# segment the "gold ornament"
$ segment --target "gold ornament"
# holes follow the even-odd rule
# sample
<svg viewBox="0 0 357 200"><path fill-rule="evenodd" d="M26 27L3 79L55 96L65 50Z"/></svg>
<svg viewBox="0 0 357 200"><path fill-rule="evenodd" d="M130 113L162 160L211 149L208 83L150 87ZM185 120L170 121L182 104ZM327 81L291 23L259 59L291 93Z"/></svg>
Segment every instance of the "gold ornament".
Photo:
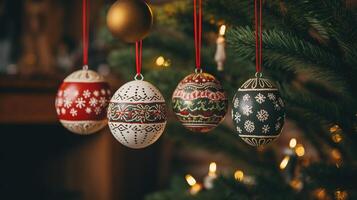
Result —
<svg viewBox="0 0 357 200"><path fill-rule="evenodd" d="M135 42L141 40L147 36L152 26L153 22L153 15L151 9L147 3L143 0L119 0L111 6L108 12L107 17L107 25L113 36L126 42Z"/></svg>

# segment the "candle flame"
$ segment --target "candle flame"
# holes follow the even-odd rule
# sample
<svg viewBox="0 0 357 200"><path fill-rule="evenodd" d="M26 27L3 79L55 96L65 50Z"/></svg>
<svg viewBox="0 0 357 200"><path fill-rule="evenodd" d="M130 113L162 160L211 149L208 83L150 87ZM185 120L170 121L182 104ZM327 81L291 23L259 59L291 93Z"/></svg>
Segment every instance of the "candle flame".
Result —
<svg viewBox="0 0 357 200"><path fill-rule="evenodd" d="M195 179L192 175L189 174L185 176L185 178L187 182L190 186L192 186L196 184L196 180Z"/></svg>
<svg viewBox="0 0 357 200"><path fill-rule="evenodd" d="M219 35L224 36L225 34L226 29L226 25L221 25L219 31Z"/></svg>

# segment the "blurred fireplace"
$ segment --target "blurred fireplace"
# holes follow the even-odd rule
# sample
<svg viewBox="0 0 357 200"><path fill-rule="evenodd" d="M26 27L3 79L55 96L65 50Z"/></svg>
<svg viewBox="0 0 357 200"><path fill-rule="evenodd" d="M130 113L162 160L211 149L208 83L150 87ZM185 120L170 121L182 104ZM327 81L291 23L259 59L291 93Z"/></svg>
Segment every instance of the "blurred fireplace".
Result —
<svg viewBox="0 0 357 200"><path fill-rule="evenodd" d="M145 194L153 191L157 185L158 177L161 147L160 142L144 150L130 150L120 145L111 135L107 128L100 133L89 136L80 136L69 133L57 122L54 106L54 97L59 81L53 80L29 80L1 77L0 82L0 128L1 132L0 149L0 199L46 199L103 200L110 199L137 200L142 199Z"/></svg>

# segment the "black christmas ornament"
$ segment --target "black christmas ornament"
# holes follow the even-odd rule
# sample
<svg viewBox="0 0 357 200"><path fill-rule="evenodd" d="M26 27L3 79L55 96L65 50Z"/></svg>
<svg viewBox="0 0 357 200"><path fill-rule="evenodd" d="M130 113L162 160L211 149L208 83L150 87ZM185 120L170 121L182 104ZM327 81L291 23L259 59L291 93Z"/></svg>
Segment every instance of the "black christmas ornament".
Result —
<svg viewBox="0 0 357 200"><path fill-rule="evenodd" d="M246 81L238 90L233 99L232 118L234 122L236 130L241 138L247 143L253 146L258 146L265 145L273 141L280 135L285 119L285 112L284 103L277 88L275 86L269 79L262 78L260 73L257 73L257 76Z"/></svg>

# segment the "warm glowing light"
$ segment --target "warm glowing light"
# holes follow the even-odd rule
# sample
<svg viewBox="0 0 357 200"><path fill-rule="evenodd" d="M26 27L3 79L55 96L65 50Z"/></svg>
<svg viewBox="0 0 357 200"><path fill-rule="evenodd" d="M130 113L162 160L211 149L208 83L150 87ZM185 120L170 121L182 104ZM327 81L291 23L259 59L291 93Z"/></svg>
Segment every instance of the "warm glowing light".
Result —
<svg viewBox="0 0 357 200"><path fill-rule="evenodd" d="M224 34L225 36L226 26L227 25L221 25L219 31L219 35L223 36Z"/></svg>
<svg viewBox="0 0 357 200"><path fill-rule="evenodd" d="M165 61L165 60L163 56L159 56L156 60L156 65L160 66L164 65Z"/></svg>
<svg viewBox="0 0 357 200"><path fill-rule="evenodd" d="M292 138L289 143L290 148L295 148L297 144L297 140L294 138Z"/></svg>
<svg viewBox="0 0 357 200"><path fill-rule="evenodd" d="M335 193L335 199L338 200L344 200L348 199L348 193L345 191L337 190Z"/></svg>
<svg viewBox="0 0 357 200"><path fill-rule="evenodd" d="M342 135L337 133L332 135L332 140L336 143L340 143L342 140Z"/></svg>
<svg viewBox="0 0 357 200"><path fill-rule="evenodd" d="M290 182L290 186L294 189L298 191L302 189L303 185L302 181L298 179L294 179Z"/></svg>
<svg viewBox="0 0 357 200"><path fill-rule="evenodd" d="M188 184L191 186L195 185L197 183L195 179L192 175L189 174L185 176L185 178Z"/></svg>
<svg viewBox="0 0 357 200"><path fill-rule="evenodd" d="M305 152L305 149L303 145L302 144L298 144L295 149L295 153L300 157L304 156Z"/></svg>
<svg viewBox="0 0 357 200"><path fill-rule="evenodd" d="M327 198L327 194L325 189L321 188L316 189L314 192L314 196L318 199L322 199L320 200L325 199Z"/></svg>
<svg viewBox="0 0 357 200"><path fill-rule="evenodd" d="M333 159L337 161L341 159L342 157L340 152L338 151L340 150L334 149L331 151L331 155Z"/></svg>
<svg viewBox="0 0 357 200"><path fill-rule="evenodd" d="M280 164L280 168L281 170L285 169L290 159L290 157L289 156L285 156L283 160L282 160Z"/></svg>
<svg viewBox="0 0 357 200"><path fill-rule="evenodd" d="M244 177L244 175L243 171L239 170L237 170L236 172L235 170L234 177L237 181L243 181Z"/></svg>
<svg viewBox="0 0 357 200"><path fill-rule="evenodd" d="M199 184L193 184L195 185L191 186L190 190L190 194L194 195L198 193L202 188L203 187Z"/></svg>
<svg viewBox="0 0 357 200"><path fill-rule="evenodd" d="M333 125L335 126L330 127L330 132L333 133L340 129L338 125Z"/></svg>
<svg viewBox="0 0 357 200"><path fill-rule="evenodd" d="M211 162L209 166L209 176L215 176L216 175L217 165L215 162Z"/></svg>

